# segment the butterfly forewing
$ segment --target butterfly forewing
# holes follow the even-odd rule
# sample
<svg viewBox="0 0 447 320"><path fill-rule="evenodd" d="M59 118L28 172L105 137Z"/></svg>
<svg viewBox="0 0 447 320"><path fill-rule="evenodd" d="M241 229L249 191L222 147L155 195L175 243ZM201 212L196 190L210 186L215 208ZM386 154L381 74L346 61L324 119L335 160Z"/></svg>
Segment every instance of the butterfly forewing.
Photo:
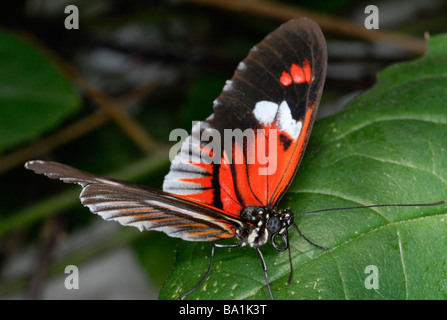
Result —
<svg viewBox="0 0 447 320"><path fill-rule="evenodd" d="M124 225L136 226L140 229L163 231L170 236L190 241L210 241L234 237L234 227L238 227L242 224L234 217L228 215L223 211L158 190L121 181L98 176L55 162L43 161L31 161L26 164L26 168L30 169L40 174L44 174L53 179L59 179L68 183L78 183L83 187L80 197L82 204L106 220L112 220L117 221Z"/></svg>
<svg viewBox="0 0 447 320"><path fill-rule="evenodd" d="M227 81L221 94L214 102L214 113L207 120L194 125L192 134L184 143L164 182L163 189L219 208L237 215L245 206L275 206L292 181L304 153L316 114L323 87L326 70L326 44L322 33L317 24L308 19L302 18L289 21L273 32L251 50L246 59L240 63L231 80ZM208 140L200 140L201 135L212 130L218 131L221 141L219 150L211 149ZM201 155L218 157L219 162L205 163ZM226 143L229 133L235 136L239 133L242 139L230 138L231 144Z"/></svg>

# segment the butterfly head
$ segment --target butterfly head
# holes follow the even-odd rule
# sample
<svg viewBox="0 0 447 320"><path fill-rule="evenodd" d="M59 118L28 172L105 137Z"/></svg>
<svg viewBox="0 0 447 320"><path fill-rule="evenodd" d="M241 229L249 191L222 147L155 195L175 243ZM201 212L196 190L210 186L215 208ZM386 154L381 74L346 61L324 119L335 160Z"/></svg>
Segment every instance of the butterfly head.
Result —
<svg viewBox="0 0 447 320"><path fill-rule="evenodd" d="M252 206L244 208L241 213L241 218L247 222L246 226L241 230L237 234L240 241L241 245L248 245L252 247L257 247L261 246L270 240L272 243L273 247L279 251L285 251L288 247L288 235L287 231L293 223L294 216L290 210L277 211L270 207ZM278 244L277 239L279 236L282 240L282 244Z"/></svg>

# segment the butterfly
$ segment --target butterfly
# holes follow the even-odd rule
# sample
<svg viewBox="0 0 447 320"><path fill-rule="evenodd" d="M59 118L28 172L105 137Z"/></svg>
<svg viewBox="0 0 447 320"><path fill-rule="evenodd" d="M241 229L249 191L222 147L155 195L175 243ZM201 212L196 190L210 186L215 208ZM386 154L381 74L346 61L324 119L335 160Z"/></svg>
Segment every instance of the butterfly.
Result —
<svg viewBox="0 0 447 320"><path fill-rule="evenodd" d="M187 241L214 241L209 268L197 286L181 296L185 297L200 287L211 270L215 247L233 248L247 246L255 249L261 260L269 295L273 298L266 265L260 248L269 241L277 251L289 250L288 230L293 226L310 243L294 222L294 216L290 209L278 210L277 205L293 180L304 154L316 115L325 79L327 62L326 43L322 31L315 22L307 18L298 18L286 22L251 49L248 55L238 66L232 78L226 82L222 92L213 103L214 114L193 126L191 135L183 142L180 150L173 161L163 184L163 191L122 181L94 175L56 162L35 160L26 163L25 167L37 173L68 183L76 183L82 186L80 197L82 204L106 220L113 220L125 225L137 227L141 230L156 230ZM229 238L235 238L237 243L231 244L214 242ZM204 135L212 136L212 149L210 140L200 139Z"/></svg>

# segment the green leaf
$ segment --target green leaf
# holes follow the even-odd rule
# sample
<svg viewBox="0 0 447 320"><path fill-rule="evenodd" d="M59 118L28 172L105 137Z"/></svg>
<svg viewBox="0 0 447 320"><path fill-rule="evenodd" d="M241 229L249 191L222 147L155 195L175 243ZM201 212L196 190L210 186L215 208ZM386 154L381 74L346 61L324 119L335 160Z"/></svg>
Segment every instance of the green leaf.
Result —
<svg viewBox="0 0 447 320"><path fill-rule="evenodd" d="M443 35L431 38L427 55L412 62L395 65L381 72L376 86L350 103L344 111L332 117L320 120L315 125L305 157L292 185L280 204L280 209L289 207L296 213L326 208L393 203L426 203L447 200L447 36ZM328 253L311 246L292 229L289 233L294 273L291 284L286 286L290 271L287 252L278 252L269 244L261 248L265 258L273 293L276 299L447 299L447 205L433 207L385 207L356 210L342 210L299 216L296 221L302 231L311 241L329 248ZM217 248L212 272L202 286L187 298L196 299L269 299L259 258L252 248L225 249ZM212 243L182 243L178 250L176 265L160 294L160 299L172 299L196 286L208 267Z"/></svg>
<svg viewBox="0 0 447 320"><path fill-rule="evenodd" d="M70 115L80 107L80 100L79 96L70 83L55 67L46 55L42 53L35 47L12 34L0 30L0 153L19 144L32 140L58 124L66 117Z"/></svg>

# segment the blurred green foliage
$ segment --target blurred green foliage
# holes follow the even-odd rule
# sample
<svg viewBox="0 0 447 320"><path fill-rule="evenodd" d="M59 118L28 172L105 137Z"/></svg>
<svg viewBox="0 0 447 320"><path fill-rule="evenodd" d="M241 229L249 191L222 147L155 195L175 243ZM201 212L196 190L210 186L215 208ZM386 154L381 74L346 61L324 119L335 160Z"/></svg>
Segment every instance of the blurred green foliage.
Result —
<svg viewBox="0 0 447 320"><path fill-rule="evenodd" d="M71 84L60 72L47 57L36 48L13 34L0 30L0 154L7 150L39 137L45 132L59 125L64 119L78 111L81 105L80 97Z"/></svg>

